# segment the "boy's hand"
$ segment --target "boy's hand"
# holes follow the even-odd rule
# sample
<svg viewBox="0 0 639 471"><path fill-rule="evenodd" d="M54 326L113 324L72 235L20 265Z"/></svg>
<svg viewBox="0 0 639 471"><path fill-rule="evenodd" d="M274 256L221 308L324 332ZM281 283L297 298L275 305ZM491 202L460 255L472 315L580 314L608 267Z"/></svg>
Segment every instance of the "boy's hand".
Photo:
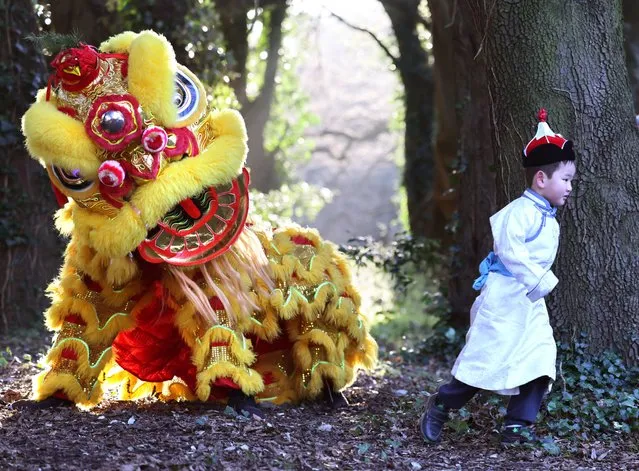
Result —
<svg viewBox="0 0 639 471"><path fill-rule="evenodd" d="M535 288L528 293L527 292L527 296L530 300L530 301L534 302L544 297L552 291L558 283L558 279L557 278L552 271L548 270L541 279Z"/></svg>

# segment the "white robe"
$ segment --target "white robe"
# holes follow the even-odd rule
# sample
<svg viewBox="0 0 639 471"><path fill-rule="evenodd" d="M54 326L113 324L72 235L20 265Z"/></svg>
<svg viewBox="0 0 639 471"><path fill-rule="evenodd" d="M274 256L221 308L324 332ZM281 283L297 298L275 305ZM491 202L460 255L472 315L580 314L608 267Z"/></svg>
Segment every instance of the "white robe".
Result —
<svg viewBox="0 0 639 471"><path fill-rule="evenodd" d="M530 198L551 209L546 200L531 190L526 190L525 194L512 202L490 218L495 253L513 277L490 271L486 282L471 309L471 325L466 337L466 343L453 366L452 375L458 380L469 385L507 395L519 395L519 387L543 375L555 380L556 345L543 297L555 287L558 281L550 269L555 259L559 241L559 225L554 217L543 215Z"/></svg>

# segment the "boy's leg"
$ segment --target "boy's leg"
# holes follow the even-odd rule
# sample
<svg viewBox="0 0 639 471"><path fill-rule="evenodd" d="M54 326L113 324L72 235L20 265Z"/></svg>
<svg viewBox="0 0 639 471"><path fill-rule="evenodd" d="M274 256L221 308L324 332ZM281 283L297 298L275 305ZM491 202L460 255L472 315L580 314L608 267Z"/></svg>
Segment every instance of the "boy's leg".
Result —
<svg viewBox="0 0 639 471"><path fill-rule="evenodd" d="M520 394L511 397L508 405L505 425L512 425L517 424L522 425L530 425L535 422L538 413L545 393L547 391L549 379L547 376L543 376L527 383L520 387Z"/></svg>
<svg viewBox="0 0 639 471"><path fill-rule="evenodd" d="M509 402L504 427L502 434L502 442L506 443L523 442L534 440L534 436L528 427L534 423L542 403L543 397L547 390L549 379L546 375L520 386L520 395L512 396Z"/></svg>
<svg viewBox="0 0 639 471"><path fill-rule="evenodd" d="M448 420L448 414L449 410L455 410L464 406L480 389L469 385L468 385L454 378L450 382L440 387L437 393L431 396L426 405L426 409L420 420L420 429L423 436L426 440L433 442L439 441L444 423Z"/></svg>
<svg viewBox="0 0 639 471"><path fill-rule="evenodd" d="M466 384L453 377L450 382L441 386L438 391L436 401L435 399L436 404L442 405L447 409L457 410L463 407L480 389Z"/></svg>

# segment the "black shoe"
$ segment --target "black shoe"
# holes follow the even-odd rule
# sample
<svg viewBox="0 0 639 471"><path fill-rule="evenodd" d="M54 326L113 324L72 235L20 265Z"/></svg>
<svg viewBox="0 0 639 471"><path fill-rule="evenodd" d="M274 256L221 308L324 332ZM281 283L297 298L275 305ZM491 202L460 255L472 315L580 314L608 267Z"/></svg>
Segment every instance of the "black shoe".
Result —
<svg viewBox="0 0 639 471"><path fill-rule="evenodd" d="M71 401L52 396L47 398L39 401L35 400L24 399L16 401L10 404L9 408L16 410L33 410L53 408L64 407L70 407L75 404Z"/></svg>
<svg viewBox="0 0 639 471"><path fill-rule="evenodd" d="M324 390L324 397L325 401L329 404L331 408L336 410L345 408L349 406L348 401L342 392L338 391L333 391L328 385Z"/></svg>
<svg viewBox="0 0 639 471"><path fill-rule="evenodd" d="M254 397L245 395L241 390L233 390L229 395L228 401L227 405L235 410L236 413L241 414L250 418L254 416L254 415L264 420L264 412L256 402Z"/></svg>
<svg viewBox="0 0 639 471"><path fill-rule="evenodd" d="M535 434L532 428L529 426L519 424L505 425L501 433L501 444L506 446L511 445L538 443L538 439Z"/></svg>
<svg viewBox="0 0 639 471"><path fill-rule="evenodd" d="M449 418L448 411L443 405L436 404L438 394L433 394L428 399L424 412L421 417L419 424L421 433L424 439L429 442L436 442L440 441L442 429L444 424Z"/></svg>

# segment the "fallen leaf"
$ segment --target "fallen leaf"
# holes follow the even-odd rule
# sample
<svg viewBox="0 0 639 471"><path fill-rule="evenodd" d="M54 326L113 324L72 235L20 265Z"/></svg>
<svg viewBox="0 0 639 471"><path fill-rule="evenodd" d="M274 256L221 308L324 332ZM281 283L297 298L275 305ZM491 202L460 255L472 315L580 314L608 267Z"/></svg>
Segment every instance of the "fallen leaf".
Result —
<svg viewBox="0 0 639 471"><path fill-rule="evenodd" d="M323 432L328 432L332 431L332 425L328 424L322 423L318 428L317 430Z"/></svg>

